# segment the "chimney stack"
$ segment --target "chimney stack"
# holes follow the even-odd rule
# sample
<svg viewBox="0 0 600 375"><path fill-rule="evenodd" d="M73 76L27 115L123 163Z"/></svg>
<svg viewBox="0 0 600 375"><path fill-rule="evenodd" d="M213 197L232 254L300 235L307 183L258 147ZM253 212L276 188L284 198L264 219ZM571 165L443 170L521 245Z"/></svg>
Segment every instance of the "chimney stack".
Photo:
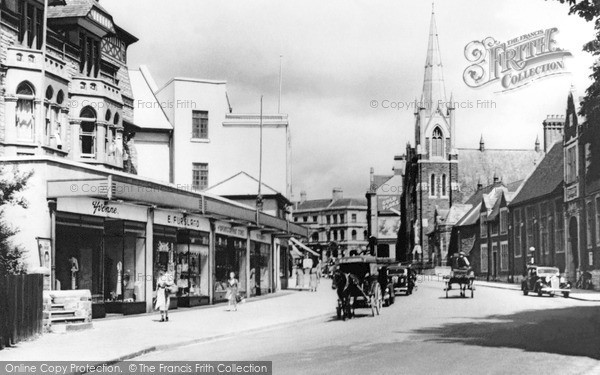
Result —
<svg viewBox="0 0 600 375"><path fill-rule="evenodd" d="M338 187L334 187L332 193L332 199L335 201L343 198L343 189Z"/></svg>
<svg viewBox="0 0 600 375"><path fill-rule="evenodd" d="M546 119L543 122L543 131L544 153L547 153L555 142L562 141L565 123L565 115L548 115ZM539 140L536 143L536 152L539 147Z"/></svg>
<svg viewBox="0 0 600 375"><path fill-rule="evenodd" d="M404 175L404 172L406 164L406 156L404 155L398 155L394 156L394 165L393 170L395 175Z"/></svg>
<svg viewBox="0 0 600 375"><path fill-rule="evenodd" d="M304 203L306 201L307 195L306 191L301 191L300 194L300 203Z"/></svg>

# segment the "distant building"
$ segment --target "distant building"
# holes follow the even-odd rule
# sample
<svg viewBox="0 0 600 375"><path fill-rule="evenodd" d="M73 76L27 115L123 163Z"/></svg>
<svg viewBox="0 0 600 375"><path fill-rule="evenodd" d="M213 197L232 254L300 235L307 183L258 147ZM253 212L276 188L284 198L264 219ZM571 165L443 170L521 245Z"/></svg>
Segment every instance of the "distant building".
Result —
<svg viewBox="0 0 600 375"><path fill-rule="evenodd" d="M455 107L452 95L447 99L435 17L432 12L430 27L423 88L420 101L415 101L415 137L414 146L408 144L406 154L406 169L403 187L402 210L403 223L399 241L402 245L406 254L397 257L422 261L430 266L441 265L440 243L429 243L431 238L444 238L435 234L436 226L436 215L448 213L453 205L464 203L466 199L476 193L478 183L491 184L495 176L506 181L522 180L533 170L544 154L537 139L532 150L500 149L486 149L483 135L478 148L457 148L456 143L456 132Z"/></svg>
<svg viewBox="0 0 600 375"><path fill-rule="evenodd" d="M301 201L296 203L293 213L294 223L305 226L309 228L309 235L308 246L316 250L323 252L327 255L327 251L332 250L337 251L339 257L367 251L368 240L367 203L366 199L350 198L343 198L343 192L341 188L334 188L331 199L306 200L306 193L301 193Z"/></svg>
<svg viewBox="0 0 600 375"><path fill-rule="evenodd" d="M375 255L385 257L397 258L398 236L402 222L401 213L401 199L403 187L405 161L403 156L396 156L392 175L374 175L374 168L371 168L369 189L366 194L367 203L368 233L375 246L376 243ZM403 251L402 256L407 252Z"/></svg>

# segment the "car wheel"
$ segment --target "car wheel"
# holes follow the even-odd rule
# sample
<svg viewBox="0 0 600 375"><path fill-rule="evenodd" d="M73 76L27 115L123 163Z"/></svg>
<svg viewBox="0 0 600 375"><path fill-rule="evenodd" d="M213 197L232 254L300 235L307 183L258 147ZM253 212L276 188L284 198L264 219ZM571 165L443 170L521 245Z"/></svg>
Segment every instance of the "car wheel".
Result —
<svg viewBox="0 0 600 375"><path fill-rule="evenodd" d="M569 292L563 292L563 297L565 298L569 298Z"/></svg>
<svg viewBox="0 0 600 375"><path fill-rule="evenodd" d="M527 296L529 292L527 288L523 288L522 290L524 295Z"/></svg>

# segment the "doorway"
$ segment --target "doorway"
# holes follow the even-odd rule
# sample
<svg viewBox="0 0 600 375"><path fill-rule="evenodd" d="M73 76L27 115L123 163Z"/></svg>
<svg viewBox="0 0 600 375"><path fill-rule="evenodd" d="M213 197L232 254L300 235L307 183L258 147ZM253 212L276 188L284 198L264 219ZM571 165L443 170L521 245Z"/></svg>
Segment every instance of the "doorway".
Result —
<svg viewBox="0 0 600 375"><path fill-rule="evenodd" d="M576 271L579 267L579 258L578 235L578 223L576 217L572 217L569 221L569 243L568 241L569 248L569 252L571 255L571 261L570 265L571 275L570 274L572 281L577 279Z"/></svg>

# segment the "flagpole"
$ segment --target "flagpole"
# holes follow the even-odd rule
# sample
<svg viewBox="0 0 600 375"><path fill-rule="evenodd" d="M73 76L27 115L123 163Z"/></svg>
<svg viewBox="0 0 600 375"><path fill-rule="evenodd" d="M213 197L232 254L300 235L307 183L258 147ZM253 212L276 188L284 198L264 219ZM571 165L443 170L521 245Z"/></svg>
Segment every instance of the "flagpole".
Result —
<svg viewBox="0 0 600 375"><path fill-rule="evenodd" d="M259 126L260 130L259 153L259 181L258 186L257 207L258 211L262 211L262 198L261 194L262 180L262 171L263 149L263 95L261 95L260 102L260 115Z"/></svg>

